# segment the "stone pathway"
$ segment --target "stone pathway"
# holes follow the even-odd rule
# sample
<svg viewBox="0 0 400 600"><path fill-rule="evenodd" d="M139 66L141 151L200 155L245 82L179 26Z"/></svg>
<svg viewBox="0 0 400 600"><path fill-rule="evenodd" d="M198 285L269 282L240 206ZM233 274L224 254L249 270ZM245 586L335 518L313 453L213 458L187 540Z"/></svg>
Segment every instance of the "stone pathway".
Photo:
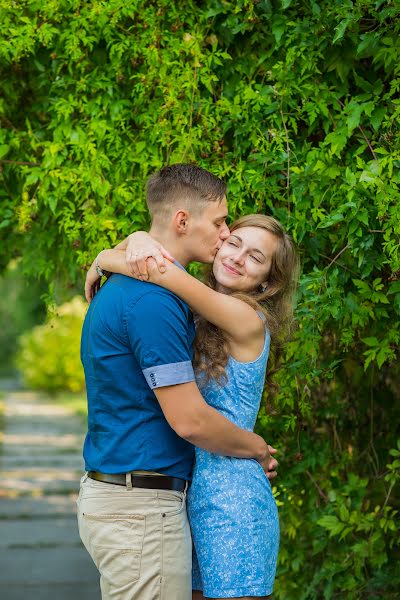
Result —
<svg viewBox="0 0 400 600"><path fill-rule="evenodd" d="M64 407L50 403L35 393L23 391L7 391L3 401L5 405L5 425L0 452L0 600L72 600L100 600L100 595L97 571L80 540L77 527L75 502L83 469L81 451L84 434L84 425L80 418Z"/></svg>

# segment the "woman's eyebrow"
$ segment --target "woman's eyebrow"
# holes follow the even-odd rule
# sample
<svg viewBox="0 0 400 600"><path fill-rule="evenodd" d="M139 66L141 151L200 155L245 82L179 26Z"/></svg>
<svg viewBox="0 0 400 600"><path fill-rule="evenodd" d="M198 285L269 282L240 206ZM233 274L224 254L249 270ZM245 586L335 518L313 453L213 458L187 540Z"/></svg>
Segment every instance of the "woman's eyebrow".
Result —
<svg viewBox="0 0 400 600"><path fill-rule="evenodd" d="M256 252L263 256L263 258L267 258L266 257L259 249L255 248L254 248L249 251L254 252ZM235 234L231 234L231 237L235 237L240 243L242 243L242 239L237 235Z"/></svg>

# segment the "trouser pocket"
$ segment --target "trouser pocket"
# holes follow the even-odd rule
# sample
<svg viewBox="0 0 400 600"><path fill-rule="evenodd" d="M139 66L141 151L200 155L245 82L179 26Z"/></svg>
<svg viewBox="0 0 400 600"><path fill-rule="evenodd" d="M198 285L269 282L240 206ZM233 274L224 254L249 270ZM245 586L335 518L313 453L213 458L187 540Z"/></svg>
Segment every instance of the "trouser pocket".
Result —
<svg viewBox="0 0 400 600"><path fill-rule="evenodd" d="M145 528L145 516L136 514L111 514L80 512L78 517L80 534L83 542L104 579L110 581L117 581L122 585L134 582L139 578Z"/></svg>

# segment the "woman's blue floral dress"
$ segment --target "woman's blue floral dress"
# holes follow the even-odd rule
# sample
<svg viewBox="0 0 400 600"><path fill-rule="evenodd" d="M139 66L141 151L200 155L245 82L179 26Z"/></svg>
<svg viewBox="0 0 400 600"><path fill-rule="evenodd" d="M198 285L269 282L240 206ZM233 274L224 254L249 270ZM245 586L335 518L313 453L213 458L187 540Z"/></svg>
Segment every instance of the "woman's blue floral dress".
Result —
<svg viewBox="0 0 400 600"><path fill-rule="evenodd" d="M193 574L193 589L202 590L205 597L224 598L247 596L264 596L272 593L275 575L279 543L279 523L277 509L269 481L257 460L224 457L196 448L196 458L192 482L188 495L188 510L194 545ZM262 354L255 361L242 363L230 358L226 369L227 383L223 388L212 380L206 384L198 383L204 397L208 403L241 428L253 430L260 404L264 383L270 344L270 336L267 330Z"/></svg>

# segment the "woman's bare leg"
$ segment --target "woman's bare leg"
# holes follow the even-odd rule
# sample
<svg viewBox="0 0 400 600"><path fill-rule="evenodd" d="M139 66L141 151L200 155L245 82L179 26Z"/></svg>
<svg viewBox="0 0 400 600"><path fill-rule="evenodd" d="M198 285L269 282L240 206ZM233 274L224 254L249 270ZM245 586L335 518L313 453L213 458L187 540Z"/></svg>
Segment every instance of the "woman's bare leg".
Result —
<svg viewBox="0 0 400 600"><path fill-rule="evenodd" d="M192 593L192 600L206 600L203 595L201 591L195 590L193 590Z"/></svg>

